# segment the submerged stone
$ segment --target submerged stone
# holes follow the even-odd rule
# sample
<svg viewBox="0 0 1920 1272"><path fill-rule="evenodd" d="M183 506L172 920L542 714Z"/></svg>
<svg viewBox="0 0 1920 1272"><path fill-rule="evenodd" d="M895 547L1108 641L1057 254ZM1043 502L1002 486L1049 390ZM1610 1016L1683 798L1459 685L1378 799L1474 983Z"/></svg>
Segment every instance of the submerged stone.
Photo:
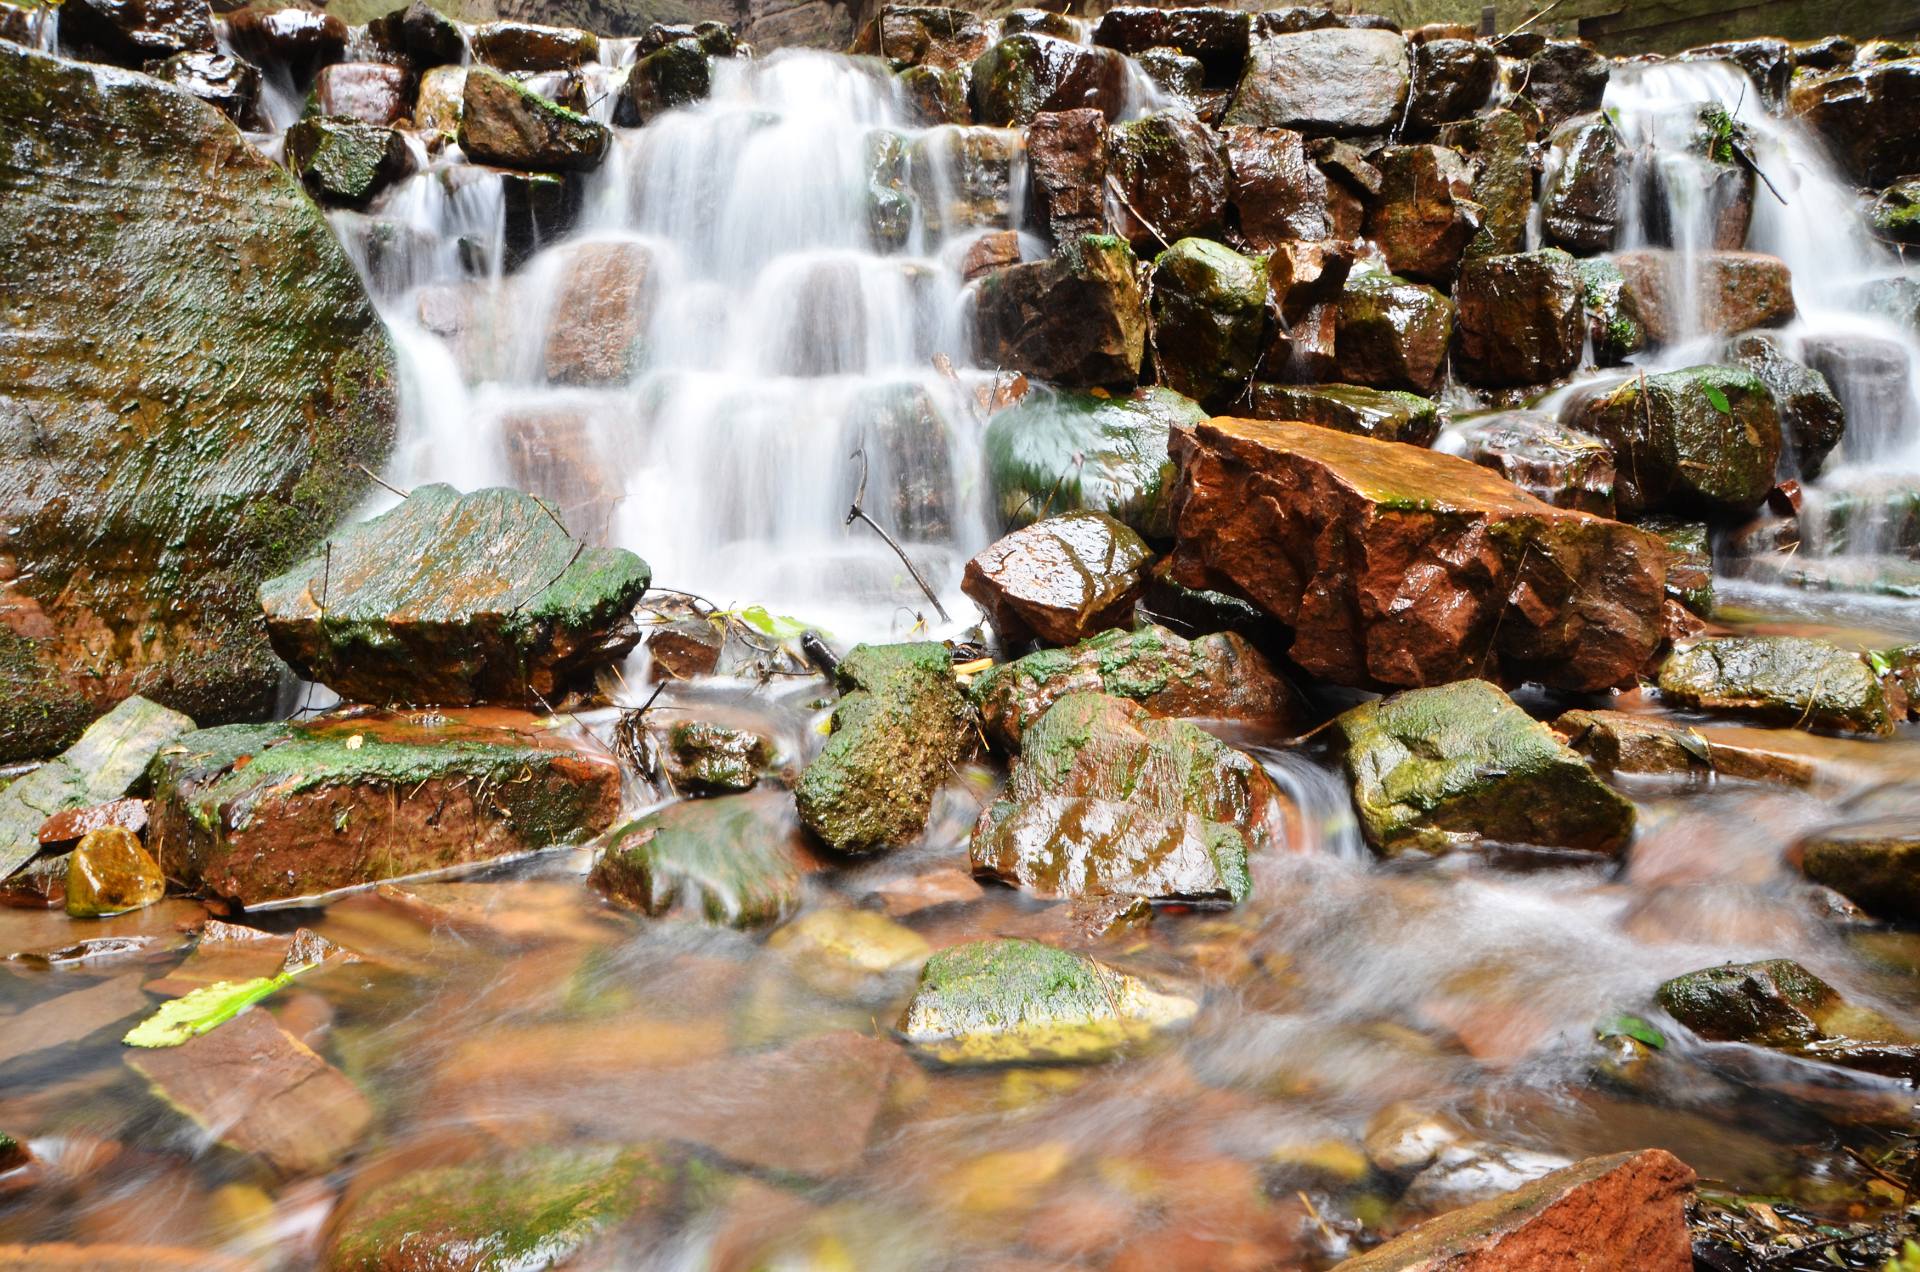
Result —
<svg viewBox="0 0 1920 1272"><path fill-rule="evenodd" d="M473 161L538 172L586 172L599 166L612 140L608 128L584 115L569 110L533 92L507 76L485 67L472 67L466 76L458 135L461 148Z"/></svg>
<svg viewBox="0 0 1920 1272"><path fill-rule="evenodd" d="M804 877L815 865L798 839L785 795L768 792L678 803L614 830L592 873L592 882L618 903L657 917L675 914L742 929L774 924L799 907Z"/></svg>
<svg viewBox="0 0 1920 1272"><path fill-rule="evenodd" d="M1190 1020L1198 1010L1192 1000L1155 991L1142 980L1084 956L1026 940L998 939L968 943L938 952L927 961L917 990L897 1027L907 1045L919 1055L942 1064L960 1067L998 1064L1096 1062Z"/></svg>
<svg viewBox="0 0 1920 1272"><path fill-rule="evenodd" d="M1890 736L1894 725L1882 684L1863 658L1822 640L1786 636L1711 638L1671 655L1659 671L1658 683L1663 698L1682 706L1736 712L1774 723Z"/></svg>
<svg viewBox="0 0 1920 1272"><path fill-rule="evenodd" d="M1730 334L1758 327L1781 326L1797 314L1790 273L1784 262L1773 256L1745 251L1709 251L1692 253L1645 248L1616 255L1612 260L1622 274L1650 340L1668 345L1696 335Z"/></svg>
<svg viewBox="0 0 1920 1272"><path fill-rule="evenodd" d="M66 881L66 912L73 917L92 918L122 913L151 905L164 897L166 882L158 865L134 833L116 825L94 830L85 835L70 856Z"/></svg>
<svg viewBox="0 0 1920 1272"><path fill-rule="evenodd" d="M1634 829L1635 806L1607 786L1579 756L1492 685L1480 680L1463 680L1445 686L1413 690L1352 709L1336 721L1346 744L1346 766L1362 828L1371 844L1390 855L1405 851L1442 852L1477 840L1617 854L1625 849Z"/></svg>
<svg viewBox="0 0 1920 1272"><path fill-rule="evenodd" d="M307 677L361 702L487 703L532 704L553 701L599 666L623 656L640 638L631 614L652 579L646 562L625 549L590 547L571 537L546 507L528 495L498 487L465 494L435 483L417 488L392 510L335 532L325 551L262 585L260 598L274 650Z"/></svg>
<svg viewBox="0 0 1920 1272"><path fill-rule="evenodd" d="M771 741L758 733L704 721L675 722L665 732L664 752L667 773L676 789L694 795L718 794L750 790L775 759Z"/></svg>
<svg viewBox="0 0 1920 1272"><path fill-rule="evenodd" d="M1614 513L1615 462L1612 448L1595 437L1561 426L1553 417L1528 411L1509 411L1472 419L1463 424L1458 432L1462 456L1496 472L1522 490L1554 506L1610 518ZM1675 563L1669 555L1669 586Z"/></svg>
<svg viewBox="0 0 1920 1272"><path fill-rule="evenodd" d="M1877 918L1900 922L1920 921L1920 829L1911 818L1891 817L1834 826L1801 839L1797 848L1805 875L1814 881L1830 887Z"/></svg>
<svg viewBox="0 0 1920 1272"><path fill-rule="evenodd" d="M1730 963L1681 975L1659 986L1658 1003L1679 1022L1710 1042L1735 1042L1781 1050L1799 1056L1898 1077L1920 1077L1920 1042L1877 1011L1849 1003L1838 991L1793 960L1779 959L1743 964Z"/></svg>
<svg viewBox="0 0 1920 1272"><path fill-rule="evenodd" d="M1023 263L992 272L978 281L975 309L975 337L979 361L1009 370L1018 370L1065 388L1131 388L1138 379L1146 344L1147 325L1144 299L1132 252L1120 238L1090 234L1060 245L1059 253L1050 259Z"/></svg>
<svg viewBox="0 0 1920 1272"><path fill-rule="evenodd" d="M1134 604L1144 585L1140 570L1153 556L1141 538L1125 525L1102 512L1077 511L1050 517L1003 537L967 562L962 590L985 610L1000 641L1011 644L1033 637L1052 645L1070 644L1102 630L1131 624Z"/></svg>
<svg viewBox="0 0 1920 1272"><path fill-rule="evenodd" d="M1658 510L1731 517L1753 512L1773 486L1781 445L1780 419L1774 400L1763 381L1749 372L1724 367L1700 366L1649 376L1637 376L1588 401L1569 422L1609 443L1615 451L1617 505L1624 516Z"/></svg>
<svg viewBox="0 0 1920 1272"><path fill-rule="evenodd" d="M1437 439L1443 423L1440 407L1433 400L1413 393L1337 384L1307 385L1261 384L1255 384L1246 411L1250 418L1307 422L1358 436L1428 447Z"/></svg>

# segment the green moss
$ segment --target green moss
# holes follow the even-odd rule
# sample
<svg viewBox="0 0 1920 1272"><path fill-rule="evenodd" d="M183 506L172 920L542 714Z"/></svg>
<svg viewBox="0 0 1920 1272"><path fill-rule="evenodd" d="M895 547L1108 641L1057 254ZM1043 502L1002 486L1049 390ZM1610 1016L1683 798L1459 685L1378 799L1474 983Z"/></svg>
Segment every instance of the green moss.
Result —
<svg viewBox="0 0 1920 1272"><path fill-rule="evenodd" d="M1736 711L1778 724L1890 735L1895 727L1880 679L1863 659L1828 642L1803 637L1767 636L1710 639L1671 655L1660 670L1658 682L1662 696L1678 705Z"/></svg>

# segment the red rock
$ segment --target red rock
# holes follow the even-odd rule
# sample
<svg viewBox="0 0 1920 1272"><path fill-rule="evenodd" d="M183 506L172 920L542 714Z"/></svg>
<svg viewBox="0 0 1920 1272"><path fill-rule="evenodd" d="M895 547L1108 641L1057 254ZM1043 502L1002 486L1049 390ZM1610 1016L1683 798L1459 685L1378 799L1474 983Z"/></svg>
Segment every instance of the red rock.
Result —
<svg viewBox="0 0 1920 1272"><path fill-rule="evenodd" d="M652 252L642 244L627 242L584 243L567 249L544 353L546 379L555 384L608 385L625 384L636 370L653 312Z"/></svg>
<svg viewBox="0 0 1920 1272"><path fill-rule="evenodd" d="M1544 504L1469 461L1396 443L1374 441L1303 423L1218 419L1173 434L1170 449L1179 465L1172 575L1182 585L1241 594L1294 630L1291 658L1309 672L1343 684L1372 688L1421 686L1478 676L1588 691L1621 684L1650 669L1660 638L1666 550L1654 535L1601 518Z"/></svg>
<svg viewBox="0 0 1920 1272"><path fill-rule="evenodd" d="M963 591L982 606L1003 642L1015 643L1031 635L1055 645L1073 644L1091 634L1128 623L1144 582L1139 570L1152 556L1136 532L1102 512L1074 512L1048 518L1003 537L968 562L962 584Z"/></svg>
<svg viewBox="0 0 1920 1272"><path fill-rule="evenodd" d="M1331 235L1327 178L1308 157L1303 136L1293 130L1234 126L1222 130L1223 150L1229 168L1228 199L1232 217L1249 244L1258 249L1274 249L1291 239L1321 240Z"/></svg>
<svg viewBox="0 0 1920 1272"><path fill-rule="evenodd" d="M992 39L988 26L978 17L961 9L914 5L884 5L860 33L850 52L885 57L895 71L915 66L950 69L968 68L987 48Z"/></svg>
<svg viewBox="0 0 1920 1272"><path fill-rule="evenodd" d="M1467 162L1454 151L1437 145L1390 146L1372 156L1382 175L1382 187L1367 219L1366 235L1378 243L1395 274L1445 285L1457 271L1462 253L1481 227L1482 209L1471 201L1473 174Z"/></svg>
<svg viewBox="0 0 1920 1272"><path fill-rule="evenodd" d="M513 487L545 500L573 536L592 545L607 546L612 540L612 524L622 494L613 468L601 459L592 422L585 411L564 405L513 410L501 418L500 427Z"/></svg>
<svg viewBox="0 0 1920 1272"><path fill-rule="evenodd" d="M1027 132L1027 155L1036 221L1047 225L1056 243L1075 243L1082 235L1103 233L1107 230L1106 205L1109 156L1106 116L1098 109L1083 108L1036 115Z"/></svg>
<svg viewBox="0 0 1920 1272"><path fill-rule="evenodd" d="M148 802L144 799L125 797L101 804L62 811L48 818L37 833L42 848L58 849L75 844L89 832L107 826L116 826L138 834L148 823Z"/></svg>
<svg viewBox="0 0 1920 1272"><path fill-rule="evenodd" d="M996 269L1019 263L1021 258L1017 231L1005 230L984 234L971 244L962 260L961 271L963 280L969 282Z"/></svg>
<svg viewBox="0 0 1920 1272"><path fill-rule="evenodd" d="M320 70L313 89L318 114L351 118L370 125L387 126L411 115L413 99L413 76L405 68L379 63L339 63Z"/></svg>
<svg viewBox="0 0 1920 1272"><path fill-rule="evenodd" d="M1632 296L1648 334L1657 343L1671 343L1701 334L1729 334L1757 327L1779 326L1791 320L1797 312L1789 269L1779 258L1755 252L1713 251L1688 257L1677 252L1651 249L1620 253L1613 258L1625 279L1625 290ZM1697 303L1698 313L1681 312L1681 302L1691 295ZM1696 271L1690 287L1680 271L1690 268Z"/></svg>

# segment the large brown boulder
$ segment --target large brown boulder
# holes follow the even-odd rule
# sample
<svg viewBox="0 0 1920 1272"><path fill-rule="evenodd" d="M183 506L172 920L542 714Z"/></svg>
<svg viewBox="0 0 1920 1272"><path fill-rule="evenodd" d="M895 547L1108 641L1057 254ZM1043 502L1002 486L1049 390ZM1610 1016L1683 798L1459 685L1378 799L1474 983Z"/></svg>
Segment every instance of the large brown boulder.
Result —
<svg viewBox="0 0 1920 1272"><path fill-rule="evenodd" d="M1028 128L1026 152L1034 221L1046 227L1055 243L1072 244L1083 235L1107 232L1107 181L1110 168L1106 115L1094 108L1078 109L1037 114Z"/></svg>
<svg viewBox="0 0 1920 1272"><path fill-rule="evenodd" d="M1695 253L1645 249L1618 254L1614 259L1648 336L1657 343L1673 343L1697 335L1728 334L1788 323L1797 313L1790 271L1781 259L1761 253L1726 251Z"/></svg>
<svg viewBox="0 0 1920 1272"><path fill-rule="evenodd" d="M1291 659L1312 673L1343 684L1372 688L1419 686L1476 676L1587 691L1628 682L1649 668L1661 640L1665 550L1653 535L1581 512L1552 508L1466 460L1299 423L1217 419L1174 434L1171 449L1179 465L1172 572L1177 583L1242 595L1292 629Z"/></svg>
<svg viewBox="0 0 1920 1272"><path fill-rule="evenodd" d="M345 118L376 126L389 126L412 114L415 91L414 76L405 67L373 62L340 62L326 67L319 72L313 85L312 102L314 113L324 116Z"/></svg>
<svg viewBox="0 0 1920 1272"><path fill-rule="evenodd" d="M1224 123L1290 128L1313 134L1350 135L1385 131L1399 118L1410 83L1406 41L1396 32L1375 30L1321 29L1273 36L1255 41Z"/></svg>
<svg viewBox="0 0 1920 1272"><path fill-rule="evenodd" d="M976 120L991 126L1027 125L1038 113L1088 107L1099 109L1109 120L1119 115L1126 98L1127 61L1114 50L1083 45L1050 36L1025 32L1006 37L986 50L973 64L972 98Z"/></svg>
<svg viewBox="0 0 1920 1272"><path fill-rule="evenodd" d="M1132 252L1121 239L1099 235L1085 235L1061 246L1061 252L1050 260L1027 262L996 271L979 280L975 306L975 348L982 363L1019 371L1065 387L1127 388L1138 380L1147 328L1144 299Z"/></svg>
<svg viewBox="0 0 1920 1272"><path fill-rule="evenodd" d="M349 38L349 28L338 16L292 6L276 9L243 8L226 17L228 39L237 54L263 67L285 69L296 88L305 89L320 68L343 59Z"/></svg>
<svg viewBox="0 0 1920 1272"><path fill-rule="evenodd" d="M535 172L574 172L591 170L600 164L611 142L611 130L592 119L564 108L528 90L510 77L485 67L473 67L466 76L458 137L463 150L474 161Z"/></svg>
<svg viewBox="0 0 1920 1272"><path fill-rule="evenodd" d="M1481 226L1484 211L1471 200L1472 170L1457 152L1438 145L1389 146L1371 156L1381 175L1381 187L1366 220L1366 235L1378 244L1395 274L1444 285L1454 279L1462 254Z"/></svg>
<svg viewBox="0 0 1920 1272"><path fill-rule="evenodd" d="M6 526L0 606L0 760L56 752L112 704L137 692L209 724L271 712L282 673L259 624L256 585L308 551L369 485L358 465L383 465L396 418L393 349L346 256L296 179L252 148L213 107L144 76L70 63L0 41L0 116L9 122L0 157L0 273L13 297L0 320L0 523Z"/></svg>
<svg viewBox="0 0 1920 1272"><path fill-rule="evenodd" d="M1572 372L1580 363L1586 337L1585 289L1573 259L1559 250L1548 249L1534 252L1476 258L1463 267L1455 289L1458 335L1455 361L1461 377L1473 385L1520 386L1548 383Z"/></svg>
<svg viewBox="0 0 1920 1272"><path fill-rule="evenodd" d="M1790 109L1820 134L1847 172L1857 183L1879 186L1920 170L1920 58L1912 57L1839 70L1798 83L1791 91Z"/></svg>
<svg viewBox="0 0 1920 1272"><path fill-rule="evenodd" d="M1048 518L1003 537L967 562L962 589L984 609L1001 640L1012 643L1034 636L1049 644L1069 645L1102 630L1131 624L1134 603L1144 586L1140 571L1153 555L1135 532L1103 512L1075 511Z"/></svg>
<svg viewBox="0 0 1920 1272"><path fill-rule="evenodd" d="M513 21L498 21L475 27L471 34L471 49L476 61L506 72L539 72L568 70L599 57L598 36L579 29Z"/></svg>

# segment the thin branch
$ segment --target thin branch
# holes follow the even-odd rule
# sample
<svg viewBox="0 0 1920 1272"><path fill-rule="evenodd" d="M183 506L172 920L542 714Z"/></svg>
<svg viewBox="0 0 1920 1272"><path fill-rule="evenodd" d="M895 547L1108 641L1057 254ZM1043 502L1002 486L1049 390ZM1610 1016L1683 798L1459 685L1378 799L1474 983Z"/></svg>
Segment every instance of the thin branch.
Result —
<svg viewBox="0 0 1920 1272"><path fill-rule="evenodd" d="M867 487L868 467L865 451L863 447L853 452L849 459L858 459L860 463L860 477L856 493L843 524L849 526L857 519L871 527L896 554L939 615L942 622L952 621L934 591L909 556L885 529L870 517L862 507Z"/></svg>
<svg viewBox="0 0 1920 1272"><path fill-rule="evenodd" d="M1153 223L1140 213L1127 197L1117 178L1109 172L1107 179L1109 188L1125 209L1151 233L1164 249L1172 247L1169 242Z"/></svg>
<svg viewBox="0 0 1920 1272"><path fill-rule="evenodd" d="M385 489L403 499L410 499L410 492L401 490L385 480L363 463L356 462L354 466L369 478Z"/></svg>
<svg viewBox="0 0 1920 1272"><path fill-rule="evenodd" d="M1559 6L1562 0L1553 0L1547 6L1504 34L1497 37L1493 42L1496 46L1501 43L1524 30Z"/></svg>

